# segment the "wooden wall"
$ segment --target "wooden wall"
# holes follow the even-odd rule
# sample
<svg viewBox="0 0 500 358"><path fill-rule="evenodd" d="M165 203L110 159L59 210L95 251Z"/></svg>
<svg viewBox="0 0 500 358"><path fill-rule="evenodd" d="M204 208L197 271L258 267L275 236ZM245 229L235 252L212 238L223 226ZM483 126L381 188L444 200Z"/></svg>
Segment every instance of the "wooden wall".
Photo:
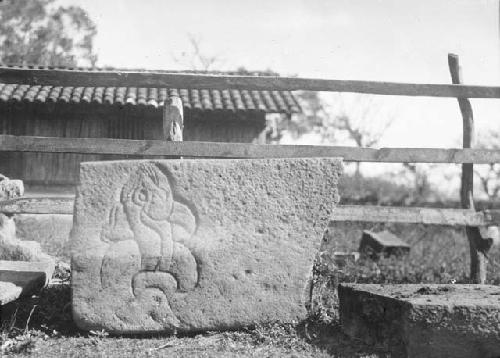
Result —
<svg viewBox="0 0 500 358"><path fill-rule="evenodd" d="M233 112L208 112L192 111L186 110L185 116L184 141L202 141L225 142L235 142L246 143L265 144L266 117L265 113L255 111L243 112L247 115L238 115Z"/></svg>
<svg viewBox="0 0 500 358"><path fill-rule="evenodd" d="M89 104L82 105L51 103L47 104L25 103L0 103L0 134L92 138L161 139L162 131L162 110L144 106L116 106ZM57 153L30 153L0 152L0 173L10 177L22 179L29 184L62 185L77 183L79 164L83 161L125 159L127 156L69 154ZM185 117L184 140L240 142L251 143L265 143L265 113L255 112L243 117L228 113L214 113L186 110Z"/></svg>

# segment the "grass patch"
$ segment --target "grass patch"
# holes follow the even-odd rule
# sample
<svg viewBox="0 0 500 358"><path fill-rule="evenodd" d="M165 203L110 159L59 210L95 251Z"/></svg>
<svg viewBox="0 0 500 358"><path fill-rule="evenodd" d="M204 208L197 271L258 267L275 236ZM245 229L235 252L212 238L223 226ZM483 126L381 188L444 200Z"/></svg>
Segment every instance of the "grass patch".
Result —
<svg viewBox="0 0 500 358"><path fill-rule="evenodd" d="M74 325L71 315L71 295L69 283L69 270L57 268L54 275L62 284L52 285L42 290L39 295L22 299L5 306L2 312L2 325L0 339L1 353L2 357L129 357L163 357L167 356L182 357L289 357L382 357L384 354L347 337L341 331L337 323L328 323L313 315L304 322L286 323L273 323L235 331L221 332L208 332L204 334L170 336L159 334L144 336L110 336L106 331L81 331Z"/></svg>
<svg viewBox="0 0 500 358"><path fill-rule="evenodd" d="M204 334L170 336L158 334L146 336L111 336L105 331L84 332L79 330L72 321L71 312L69 278L69 267L62 265L58 267L54 275L60 283L42 290L39 295L23 299L5 306L2 315L2 332L0 336L1 356L68 357L236 357L386 357L386 353L345 336L340 329L337 310L338 304L336 289L339 282L377 283L466 283L469 263L468 244L463 230L436 226L396 224L391 225L351 223L334 223L326 236L314 272L314 287L311 315L306 321L291 324L275 323L229 332L208 332ZM400 258L381 258L378 262L363 257L355 263L348 263L342 267L335 266L330 255L335 251L357 251L363 228L378 231L388 229L411 245L410 255ZM488 283L500 284L500 249L494 248L490 256Z"/></svg>

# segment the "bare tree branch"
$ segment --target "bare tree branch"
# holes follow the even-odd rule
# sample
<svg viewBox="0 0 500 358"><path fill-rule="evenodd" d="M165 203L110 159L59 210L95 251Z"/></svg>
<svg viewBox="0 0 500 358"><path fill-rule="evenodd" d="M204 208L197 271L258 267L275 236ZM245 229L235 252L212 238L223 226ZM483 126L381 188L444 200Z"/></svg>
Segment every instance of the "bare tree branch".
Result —
<svg viewBox="0 0 500 358"><path fill-rule="evenodd" d="M180 55L172 54L172 59L178 64L190 70L203 71L210 71L220 67L224 61L222 56L216 54L212 55L208 55L202 48L202 41L201 36L188 33L187 36L190 49L181 53Z"/></svg>

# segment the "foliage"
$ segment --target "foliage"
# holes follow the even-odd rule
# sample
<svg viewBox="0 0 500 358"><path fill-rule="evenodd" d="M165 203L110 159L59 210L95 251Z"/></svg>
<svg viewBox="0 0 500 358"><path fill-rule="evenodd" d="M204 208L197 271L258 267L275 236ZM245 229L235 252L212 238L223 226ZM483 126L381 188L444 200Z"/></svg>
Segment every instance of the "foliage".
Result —
<svg viewBox="0 0 500 358"><path fill-rule="evenodd" d="M98 57L94 53L93 41L97 31L95 25L83 8L75 6L55 6L55 0L6 0L0 3L0 61L7 64L57 66L94 66Z"/></svg>
<svg viewBox="0 0 500 358"><path fill-rule="evenodd" d="M406 199L405 205L421 205L430 201L436 201L440 196L438 191L434 189L429 178L429 174L435 167L433 164L427 164L403 163L401 172L395 174L399 179L403 178L407 180L408 192L408 196ZM392 180L396 179L394 176Z"/></svg>
<svg viewBox="0 0 500 358"><path fill-rule="evenodd" d="M43 290L38 296L28 297L3 307L3 329L0 336L1 356L93 357L98 356L114 357L133 356L160 357L164 356L193 357L203 356L222 357L300 356L305 357L358 356L382 357L386 355L375 348L349 338L342 333L338 319L336 287L341 282L376 283L443 283L450 284L467 282L468 260L468 244L462 229L428 225L392 224L377 224L347 222L331 224L315 266L315 286L313 294L313 309L309 318L303 322L287 323L278 322L244 328L231 332L209 332L202 334L169 336L159 335L134 337L110 335L104 331L84 332L76 328L71 316L71 292L68 284L53 285ZM402 258L391 257L373 261L366 257L342 265L332 264L331 256L334 251L356 251L360 236L363 229L380 231L386 228L409 243L411 247L409 256ZM495 247L490 254L488 284L498 284L500 249ZM68 281L70 273L66 265L60 265L56 275L63 282Z"/></svg>
<svg viewBox="0 0 500 358"><path fill-rule="evenodd" d="M479 180L480 188L487 197L490 202L498 201L500 194L500 164L496 163L491 163L485 166L474 165L474 173ZM500 149L500 130L496 131L481 132L477 136L478 139L475 147L479 149Z"/></svg>
<svg viewBox="0 0 500 358"><path fill-rule="evenodd" d="M470 283L468 278L469 270L469 245L463 228L456 228L444 226L416 224L382 224L351 222L332 222L323 240L320 253L317 258L314 271L315 287L313 294L313 311L318 318L325 322L338 322L338 298L336 292L337 285L342 282L359 283L393 284L404 283L436 283L447 284ZM388 230L408 243L411 247L409 255L401 257L394 257L381 258L375 261L366 256L362 256L358 261L339 264L333 260L333 254L338 251L343 252L358 251L363 229L377 232ZM499 271L500 267L500 246L494 246L489 253L487 284L500 285Z"/></svg>
<svg viewBox="0 0 500 358"><path fill-rule="evenodd" d="M328 114L323 100L318 92L303 91L296 94L302 109L304 113L298 114L291 122L287 119L279 123L277 130L280 138L283 136L285 131L289 133L293 139L297 139L307 134L311 133L320 135L322 141L326 137L325 133L328 129L324 126L324 122L328 116Z"/></svg>
<svg viewBox="0 0 500 358"><path fill-rule="evenodd" d="M389 174L385 176L372 177L344 174L341 178L339 184L339 190L342 204L349 204L397 206L409 206L422 205L426 206L430 204L437 205L442 201L441 194L432 188L429 183L426 173L418 169L416 172L415 177L405 171L400 172L393 175ZM409 174L409 179L403 176ZM394 176L398 176L398 183Z"/></svg>
<svg viewBox="0 0 500 358"><path fill-rule="evenodd" d="M297 116L288 126L284 126L281 130L287 130L292 137L297 139L306 134L315 134L321 143L328 144L354 145L358 147L372 147L378 144L393 121L392 116L382 112L383 105L374 96L357 94L339 94L323 98L321 93L304 91L297 95L304 113Z"/></svg>

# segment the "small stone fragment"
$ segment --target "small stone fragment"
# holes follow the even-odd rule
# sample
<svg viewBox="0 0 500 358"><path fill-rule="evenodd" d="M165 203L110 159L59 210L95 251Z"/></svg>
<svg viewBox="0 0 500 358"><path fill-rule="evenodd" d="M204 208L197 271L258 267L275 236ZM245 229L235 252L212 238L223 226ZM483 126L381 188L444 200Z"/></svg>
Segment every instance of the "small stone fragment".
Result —
<svg viewBox="0 0 500 358"><path fill-rule="evenodd" d="M53 263L53 259L48 255L42 251L41 246L38 242L18 239L16 233L16 225L14 219L0 213L0 260L27 261L48 261Z"/></svg>
<svg viewBox="0 0 500 358"><path fill-rule="evenodd" d="M340 306L339 307L342 330L348 335L371 345L379 346L390 352L396 357L434 358L441 357L470 358L495 357L500 356L500 299L500 287L487 285L462 285L422 284L390 285L368 284L341 284L338 289Z"/></svg>
<svg viewBox="0 0 500 358"><path fill-rule="evenodd" d="M0 281L0 306L2 306L13 301L14 301L20 297L22 292L22 287L18 286L11 282L6 282Z"/></svg>
<svg viewBox="0 0 500 358"><path fill-rule="evenodd" d="M382 255L386 257L393 256L399 256L408 254L410 250L410 246L405 242L395 235L388 231L384 231L376 233L368 230L364 230L362 236L359 248L359 252L367 255L374 259L378 258Z"/></svg>
<svg viewBox="0 0 500 358"><path fill-rule="evenodd" d="M22 180L14 180L4 176L0 174L0 201L13 199L24 195L24 186Z"/></svg>
<svg viewBox="0 0 500 358"><path fill-rule="evenodd" d="M333 253L334 263L335 261L336 266L341 268L349 264L352 264L356 262L359 258L359 252L340 252L338 251Z"/></svg>
<svg viewBox="0 0 500 358"><path fill-rule="evenodd" d="M337 182L342 169L340 160L329 158L310 158L306 159L212 160L175 160L96 162L82 164L75 206L75 218L70 240L72 248L72 303L74 320L79 327L87 330L102 329L117 333L133 333L163 331L174 332L233 329L259 323L299 320L305 318L311 298L311 278L313 261L338 199Z"/></svg>

